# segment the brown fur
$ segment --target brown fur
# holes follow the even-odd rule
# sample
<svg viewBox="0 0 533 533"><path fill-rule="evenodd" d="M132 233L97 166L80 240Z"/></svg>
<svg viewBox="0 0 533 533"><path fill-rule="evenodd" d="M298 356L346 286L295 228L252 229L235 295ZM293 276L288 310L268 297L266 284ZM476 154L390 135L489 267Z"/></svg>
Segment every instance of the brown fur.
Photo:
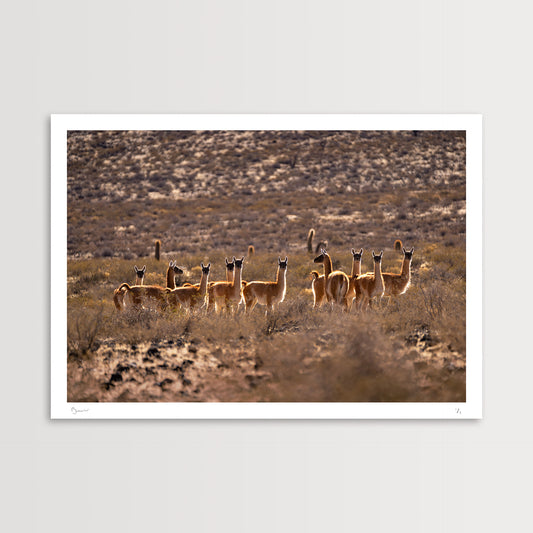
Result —
<svg viewBox="0 0 533 533"><path fill-rule="evenodd" d="M410 269L414 247L409 252L402 248L402 250L404 257L400 274L388 273L383 273L385 288L384 296L397 296L405 293L410 286L411 278L411 269Z"/></svg>
<svg viewBox="0 0 533 533"><path fill-rule="evenodd" d="M166 289L156 285L135 285L131 286L124 282L119 288L114 291L114 302L117 309L120 310L130 305L135 309L139 309L151 301L155 302L160 308L165 308L167 303L166 296Z"/></svg>
<svg viewBox="0 0 533 533"><path fill-rule="evenodd" d="M287 256L283 262L278 257L278 266L275 282L263 281L252 281L247 283L243 290L243 297L246 307L246 312L251 312L258 303L267 307L267 312L272 311L275 305L284 301L286 290L286 277L288 262Z"/></svg>
<svg viewBox="0 0 533 533"><path fill-rule="evenodd" d="M347 294L347 298L350 309L353 304L353 301L356 296L355 282L355 278L361 274L361 263L363 252L362 247L358 253L353 248L351 251L353 257L352 264L352 268L351 275L349 279L349 286Z"/></svg>
<svg viewBox="0 0 533 533"><path fill-rule="evenodd" d="M356 295L356 305L359 310L368 307L372 298L382 298L384 291L384 285L383 276L381 270L381 262L383 251L378 255L372 253L374 261L374 273L366 273L356 277L354 279Z"/></svg>
<svg viewBox="0 0 533 533"><path fill-rule="evenodd" d="M182 307L189 310L190 309L196 308L204 304L206 300L207 294L209 270L210 270L210 262L206 267L201 263L202 273L201 280L198 286L184 286L173 289L166 289L170 303L177 306L178 304Z"/></svg>
<svg viewBox="0 0 533 533"><path fill-rule="evenodd" d="M255 253L255 247L253 245L249 245L248 248L248 257L250 257L254 255Z"/></svg>
<svg viewBox="0 0 533 533"><path fill-rule="evenodd" d="M239 260L233 258L233 263L229 263L234 265L231 282L229 278L227 269L227 280L224 282L216 282L208 289L208 309L214 308L217 312L230 306L236 307L240 303L242 296L242 272L244 257ZM228 266L227 259L225 264Z"/></svg>
<svg viewBox="0 0 533 533"><path fill-rule="evenodd" d="M311 271L312 281L312 288L314 300L313 305L314 309L318 308L326 302L325 281L324 275L320 275L317 271Z"/></svg>
<svg viewBox="0 0 533 533"><path fill-rule="evenodd" d="M175 279L176 275L183 274L183 270L176 265L175 261L170 261L169 265L166 272L166 284L167 288L172 289L176 288Z"/></svg>
<svg viewBox="0 0 533 533"><path fill-rule="evenodd" d="M331 303L336 303L343 306L346 310L348 307L347 293L349 286L349 278L343 271L332 271L332 263L329 255L323 248L321 254L314 259L314 263L322 263L324 268L325 290L327 301Z"/></svg>

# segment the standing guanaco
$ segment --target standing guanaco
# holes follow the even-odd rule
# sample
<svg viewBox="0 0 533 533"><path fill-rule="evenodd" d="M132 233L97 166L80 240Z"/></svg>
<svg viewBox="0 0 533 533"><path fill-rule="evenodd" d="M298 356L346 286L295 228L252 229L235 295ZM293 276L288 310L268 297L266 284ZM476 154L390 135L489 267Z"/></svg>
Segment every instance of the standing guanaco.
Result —
<svg viewBox="0 0 533 533"><path fill-rule="evenodd" d="M348 303L351 308L354 298L356 297L355 282L355 278L361 274L361 263L363 252L362 247L357 253L352 247L351 251L353 258L351 275L349 279L349 286L347 296Z"/></svg>
<svg viewBox="0 0 533 533"><path fill-rule="evenodd" d="M136 274L136 278L135 285L143 285L143 282L146 270L146 265L144 265L142 269L138 269L138 268L135 264L134 269Z"/></svg>
<svg viewBox="0 0 533 533"><path fill-rule="evenodd" d="M167 288L172 289L176 288L175 277L184 273L182 269L176 265L176 261L170 261L166 273L166 284Z"/></svg>
<svg viewBox="0 0 533 533"><path fill-rule="evenodd" d="M244 260L244 256L240 259L233 258L233 276L230 282L228 270L230 264L226 258L227 276L227 281L223 282L217 282L211 285L208 290L208 307L210 310L213 306L217 312L229 306L236 308L241 300L242 294L242 272Z"/></svg>
<svg viewBox="0 0 533 533"><path fill-rule="evenodd" d="M343 271L332 271L332 264L330 256L323 248L321 252L314 260L315 263L322 263L324 268L325 290L327 301L331 303L335 302L347 309L348 305L347 294L349 286L349 278Z"/></svg>
<svg viewBox="0 0 533 533"><path fill-rule="evenodd" d="M267 313L273 310L274 306L284 301L286 290L286 276L287 272L288 258L283 261L278 257L278 266L275 282L265 281L252 281L247 283L244 287L242 292L246 307L246 312L251 312L258 303L267 307Z"/></svg>
<svg viewBox="0 0 533 533"><path fill-rule="evenodd" d="M135 285L131 286L124 282L121 286L114 291L114 302L117 309L121 310L125 307L127 302L132 305L133 308L138 309L142 308L143 304L147 304L151 301L155 302L162 309L166 307L166 289L160 286L154 285Z"/></svg>
<svg viewBox="0 0 533 533"><path fill-rule="evenodd" d="M206 266L201 262L202 273L200 282L198 286L184 286L171 289L166 289L168 296L169 302L175 305L179 304L186 309L192 309L202 305L206 301L208 280L211 263Z"/></svg>
<svg viewBox="0 0 533 533"><path fill-rule="evenodd" d="M384 291L384 285L383 276L381 270L381 262L383 254L382 250L379 255L372 252L374 263L374 273L366 273L354 278L354 282L356 294L356 304L358 309L369 306L370 300L374 298L382 298Z"/></svg>
<svg viewBox="0 0 533 533"><path fill-rule="evenodd" d="M414 246L410 251L406 251L402 246L402 251L404 256L402 264L401 272L400 274L388 273L383 273L383 278L385 287L384 296L395 296L403 294L406 292L410 285L411 279L411 263L414 250Z"/></svg>

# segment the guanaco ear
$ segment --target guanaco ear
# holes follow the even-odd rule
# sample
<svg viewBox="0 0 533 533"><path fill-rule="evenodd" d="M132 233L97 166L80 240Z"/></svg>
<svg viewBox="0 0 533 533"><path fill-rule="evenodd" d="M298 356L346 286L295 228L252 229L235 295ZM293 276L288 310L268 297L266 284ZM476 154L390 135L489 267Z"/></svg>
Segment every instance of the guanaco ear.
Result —
<svg viewBox="0 0 533 533"><path fill-rule="evenodd" d="M227 258L226 257L225 259L226 267L229 263Z"/></svg>
<svg viewBox="0 0 533 533"><path fill-rule="evenodd" d="M236 259L235 256L233 256L233 260L234 264Z"/></svg>
<svg viewBox="0 0 533 533"><path fill-rule="evenodd" d="M356 253L354 249L352 247L351 251L352 255L356 255Z"/></svg>
<svg viewBox="0 0 533 533"><path fill-rule="evenodd" d="M281 263L281 260L278 256L278 265L282 264Z"/></svg>
<svg viewBox="0 0 533 533"><path fill-rule="evenodd" d="M405 255L406 251L404 247L403 248L402 246L402 251Z"/></svg>
<svg viewBox="0 0 533 533"><path fill-rule="evenodd" d="M144 274L146 270L146 265L144 265L142 269L142 273Z"/></svg>
<svg viewBox="0 0 533 533"><path fill-rule="evenodd" d="M210 269L211 264L210 262L207 266L208 269Z"/></svg>
<svg viewBox="0 0 533 533"><path fill-rule="evenodd" d="M139 270L136 265L134 265L134 269L136 273L140 271Z"/></svg>
<svg viewBox="0 0 533 533"><path fill-rule="evenodd" d="M287 265L288 263L288 258L286 255L285 262Z"/></svg>
<svg viewBox="0 0 533 533"><path fill-rule="evenodd" d="M244 262L245 257L243 256L241 260L241 262Z"/></svg>
<svg viewBox="0 0 533 533"><path fill-rule="evenodd" d="M204 266L203 262L201 262L201 263L201 267L203 270Z"/></svg>
<svg viewBox="0 0 533 533"><path fill-rule="evenodd" d="M363 253L363 249L361 248L359 252L359 253L362 257Z"/></svg>
<svg viewBox="0 0 533 533"><path fill-rule="evenodd" d="M414 252L414 248L413 246L410 252L412 254Z"/></svg>

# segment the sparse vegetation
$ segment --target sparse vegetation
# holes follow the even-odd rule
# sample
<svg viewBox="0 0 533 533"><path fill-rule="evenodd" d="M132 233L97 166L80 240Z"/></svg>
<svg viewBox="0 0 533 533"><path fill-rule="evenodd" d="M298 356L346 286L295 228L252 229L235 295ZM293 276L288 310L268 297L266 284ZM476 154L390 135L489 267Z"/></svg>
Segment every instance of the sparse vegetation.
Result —
<svg viewBox="0 0 533 533"><path fill-rule="evenodd" d="M459 401L465 398L466 263L465 258L465 137L457 132L386 132L69 132L68 269L68 399L79 401ZM113 303L113 290L123 282L134 283L134 263L146 265L145 284L166 286L165 267L173 259L184 270L177 283L197 283L201 276L200 263L211 264L210 281L226 280L225 257L245 255L243 280L271 280L278 257L289 257L286 298L268 317L259 305L250 315L167 309L148 308L117 313ZM309 255L311 226L327 241L334 268L349 274L352 267L351 249L384 250L382 271L400 273L401 259L391 238L400 235L406 246L417 248L412 263L412 283L407 293L374 306L366 314L346 313L326 305L313 312L310 272L316 266ZM165 239L164 263L158 262L151 249L156 235ZM372 253L364 253L361 272L373 271ZM254 254L247 248L254 241Z"/></svg>

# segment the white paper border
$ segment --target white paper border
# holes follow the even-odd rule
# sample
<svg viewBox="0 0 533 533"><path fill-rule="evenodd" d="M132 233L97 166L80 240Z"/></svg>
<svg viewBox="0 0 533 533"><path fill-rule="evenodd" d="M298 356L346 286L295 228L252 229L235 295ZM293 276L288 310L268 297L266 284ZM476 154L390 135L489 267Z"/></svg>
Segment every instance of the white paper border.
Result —
<svg viewBox="0 0 533 533"><path fill-rule="evenodd" d="M235 115L87 115L51 115L51 418L135 419L161 419L168 418L191 419L477 419L482 417L482 116L466 114L430 115L357 115L353 114ZM465 130L467 142L466 170L467 180L466 242L467 256L467 306L466 403L432 403L428 402L406 403L239 403L182 402L170 403L67 403L67 130Z"/></svg>

